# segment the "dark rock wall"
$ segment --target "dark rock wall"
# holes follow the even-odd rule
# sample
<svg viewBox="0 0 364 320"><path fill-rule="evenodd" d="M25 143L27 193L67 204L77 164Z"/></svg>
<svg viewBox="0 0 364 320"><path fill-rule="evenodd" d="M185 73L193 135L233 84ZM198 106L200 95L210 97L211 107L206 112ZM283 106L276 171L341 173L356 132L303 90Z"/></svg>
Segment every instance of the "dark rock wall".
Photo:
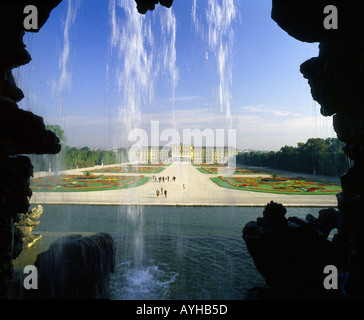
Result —
<svg viewBox="0 0 364 320"><path fill-rule="evenodd" d="M346 1L318 1L314 3L303 1L296 1L303 3L306 9L308 28L300 29L301 25L292 21L288 21L279 14L293 15L298 9L288 10L281 5L282 1L275 0L273 4L274 19L280 24L286 25L283 29L290 29L294 37L298 39L308 37L320 43L318 57L312 58L301 65L301 71L304 77L308 79L313 98L321 105L321 112L323 116L333 116L333 125L339 139L346 144L344 150L347 156L353 160L354 165L341 178L343 192L338 195L340 248L339 270L348 278L342 283L343 290L348 298L364 298L364 207L364 111L364 26L362 22L363 4ZM326 5L336 5L338 12L338 30L325 29L322 22L324 18L323 9Z"/></svg>
<svg viewBox="0 0 364 320"><path fill-rule="evenodd" d="M17 222L17 214L28 212L31 193L29 182L33 168L29 158L20 154L33 154L58 153L61 147L55 134L46 129L42 118L30 112L19 109L16 103L22 100L24 96L22 90L17 87L12 74L12 70L31 61L30 55L27 51L23 42L24 31L23 24L25 15L23 11L28 1L0 1L0 41L1 45L0 56L0 298L5 298L10 289L11 280L13 271L12 261L21 251L13 249L22 247L14 241L22 237L15 237L14 223ZM52 9L59 4L61 0L54 0L46 1L36 0L31 3L38 7L39 21L39 28L46 22Z"/></svg>
<svg viewBox="0 0 364 320"><path fill-rule="evenodd" d="M172 6L173 2L173 0L135 0L137 5L138 12L142 14L144 14L149 10L154 10L156 5L159 3L164 6L168 8L169 8Z"/></svg>
<svg viewBox="0 0 364 320"><path fill-rule="evenodd" d="M300 41L319 43L319 55L301 64L300 71L310 84L312 96L321 106L320 112L324 116L333 116L333 125L338 138L345 143L344 151L354 164L341 178L343 192L337 195L339 209L334 220L339 231L335 241L328 248L322 247L320 238L312 244L309 235L303 236L300 241L280 255L275 251L281 261L274 261L279 266L273 270L264 270L264 276L274 289L281 288L280 284L272 282L269 278L280 279L284 266L293 255L298 258L306 256L301 246L325 248L319 256L329 254L339 271L340 291L347 299L364 299L364 149L364 26L362 22L363 6L360 2L340 1L299 1L273 0L272 17L288 34ZM258 267L262 262L269 263L268 257L272 254L271 240L276 238L285 243L278 233L282 231L273 232L272 224L263 226L261 221L249 223L244 229L243 236ZM328 5L335 5L338 13L338 29L325 29L323 22L325 18L324 9ZM295 285L296 278L288 271L280 281L281 284L291 282L290 292L300 292L300 287ZM318 287L311 286L310 279L314 282L315 277L312 273L307 280L307 297L320 291ZM307 257L305 268L310 271L310 265L321 260L312 255L311 260ZM323 275L322 264L316 271L316 276ZM273 237L263 242L266 232ZM263 243L258 248L256 239ZM291 241L291 237L287 236L286 241ZM323 286L319 280L316 284ZM312 228L312 217L309 226Z"/></svg>
<svg viewBox="0 0 364 320"><path fill-rule="evenodd" d="M79 235L71 235L60 239L54 242L47 251L40 253L37 257L35 264L38 270L39 282L39 290L35 290L32 298L43 299L109 299L109 274L114 272L115 262L115 248L113 239L108 233L100 233L86 238Z"/></svg>
<svg viewBox="0 0 364 320"><path fill-rule="evenodd" d="M31 62L31 57L24 44L23 39L25 32L38 32L46 22L52 11L62 0L35 0L30 2L25 0L0 0L0 41L1 45L0 54L0 133L0 298L6 298L10 290L13 273L12 259L14 259L20 254L22 246L21 242L22 236L14 226L18 221L18 214L24 214L28 211L31 194L29 180L33 173L33 167L28 157L20 154L55 154L60 152L61 146L58 137L52 132L46 129L42 118L28 111L23 110L18 107L17 103L23 99L24 95L21 89L17 87L12 73L13 69ZM24 8L30 4L36 6L38 13L38 30L24 30L24 23L25 16ZM136 5L139 12L144 14L149 10L154 10L156 3L168 7L172 5L173 0L136 0ZM100 259L105 258L98 254L98 245L91 258ZM45 276L43 272L43 280L45 284ZM91 281L97 278L87 278ZM101 295L105 297L105 292Z"/></svg>
<svg viewBox="0 0 364 320"><path fill-rule="evenodd" d="M30 2L25 0L0 0L0 41L1 45L0 54L0 127L0 299L7 297L10 291L13 274L12 260L20 254L22 246L21 240L22 236L14 226L18 221L18 215L26 213L29 209L29 200L31 196L29 180L33 173L33 167L28 157L20 154L55 154L60 152L61 146L58 137L52 132L46 129L42 118L28 111L23 110L18 107L17 103L23 99L24 95L21 89L17 87L12 73L13 69L31 62L31 57L24 44L23 39L25 32L38 32L48 19L52 10L63 0L35 0ZM94 273L98 271L98 276L87 274L85 279L70 264L67 272L75 271L78 279L83 279L82 285L89 289L89 293L95 293L94 297L107 297L101 273L105 271L108 275L112 268L100 267L95 271L98 259L105 259L105 255L100 254L103 249L109 254L111 239L107 239L109 246L94 245L100 238L92 238L93 245L84 245L89 241L72 237L67 239L66 247L71 245L74 249L82 247L90 254L87 261ZM30 4L36 6L38 13L38 30L24 30L24 23L25 16L24 8ZM172 5L173 0L136 0L136 5L139 12L144 14L149 10L154 10L156 3L168 7ZM45 255L41 255L38 261L43 271L42 279L43 284L51 280L46 277L44 260ZM100 291L98 296L95 288L87 287L86 281L97 281ZM78 296L68 288L60 297L66 298L67 294L74 296ZM96 264L91 263L91 259L96 259ZM108 235L102 235L101 239L105 239ZM111 263L107 258L104 262ZM48 276L53 278L54 274Z"/></svg>

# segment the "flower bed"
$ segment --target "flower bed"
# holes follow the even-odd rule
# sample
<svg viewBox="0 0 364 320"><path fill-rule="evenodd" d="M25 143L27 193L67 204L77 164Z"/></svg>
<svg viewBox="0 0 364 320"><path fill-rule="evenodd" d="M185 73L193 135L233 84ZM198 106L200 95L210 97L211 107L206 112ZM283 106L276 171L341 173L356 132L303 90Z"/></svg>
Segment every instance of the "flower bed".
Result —
<svg viewBox="0 0 364 320"><path fill-rule="evenodd" d="M211 166L207 165L204 165L196 168L202 173L209 174L218 174L218 167L215 165ZM235 168L233 174L266 174L269 172L256 170L255 169L251 169ZM226 166L219 166L219 167L224 167Z"/></svg>
<svg viewBox="0 0 364 320"><path fill-rule="evenodd" d="M220 176L216 178L211 178L211 180L221 187L233 189L252 191L274 193L297 194L304 194L321 195L336 194L342 191L341 186L331 182L327 182L311 180L306 180L302 178L283 178L275 181L260 177L254 178L232 177L226 177Z"/></svg>
<svg viewBox="0 0 364 320"><path fill-rule="evenodd" d="M154 173L158 173L162 172L165 168L165 166L156 165L140 166L132 165L129 165L125 166L105 167L104 168L96 169L89 172L96 173L136 173L145 174Z"/></svg>
<svg viewBox="0 0 364 320"><path fill-rule="evenodd" d="M70 192L91 191L112 190L135 187L139 186L149 181L151 179L142 175L138 176L102 176L104 175L95 176L91 179L88 177L83 178L75 175L63 175L56 177L57 176L38 178L31 178L31 188L33 192Z"/></svg>
<svg viewBox="0 0 364 320"><path fill-rule="evenodd" d="M286 182L287 180L287 178L279 177L274 177L276 178L270 177L264 177L266 178L262 178L261 181L266 182L277 182L275 183Z"/></svg>

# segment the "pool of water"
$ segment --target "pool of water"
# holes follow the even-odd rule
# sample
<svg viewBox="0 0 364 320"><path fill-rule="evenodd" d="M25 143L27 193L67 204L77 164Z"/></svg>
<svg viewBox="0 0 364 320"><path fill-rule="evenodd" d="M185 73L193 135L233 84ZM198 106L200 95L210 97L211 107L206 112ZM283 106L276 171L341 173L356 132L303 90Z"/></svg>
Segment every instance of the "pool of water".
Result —
<svg viewBox="0 0 364 320"><path fill-rule="evenodd" d="M24 250L14 264L15 268L21 268L25 265L34 263L37 254L47 249L51 243L60 237L70 233L76 233L87 235L99 232L107 232L114 238L116 249L116 268L110 282L111 298L117 300L162 300L174 299L187 300L191 299L218 300L237 300L244 299L246 291L255 286L265 286L264 279L258 272L242 238L242 230L247 222L256 220L257 216L262 216L263 207L178 207L156 206L83 206L61 205L43 205L44 210L38 227L33 233L42 233L42 238L33 247ZM320 208L301 208L288 208L287 216L295 216L303 218L309 213L316 216Z"/></svg>

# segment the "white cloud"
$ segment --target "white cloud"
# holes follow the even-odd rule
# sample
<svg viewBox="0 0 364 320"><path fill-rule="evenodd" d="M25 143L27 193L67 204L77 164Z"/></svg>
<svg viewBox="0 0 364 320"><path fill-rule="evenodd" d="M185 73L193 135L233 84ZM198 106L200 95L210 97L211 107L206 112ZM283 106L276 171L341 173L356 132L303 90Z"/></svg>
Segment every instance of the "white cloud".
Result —
<svg viewBox="0 0 364 320"><path fill-rule="evenodd" d="M215 129L236 129L237 137L237 147L243 149L279 150L283 145L291 145L296 146L298 142L306 142L308 138L317 137L327 138L336 136L332 124L332 118L309 116L299 116L289 117L285 115L270 117L271 113L242 113L233 115L232 127L228 121L224 121L224 116L219 111L206 108L189 110L182 109L173 111L172 110L161 113L142 113L140 127L150 133L151 121L159 121L159 128L160 132L166 129L176 129L181 132L185 129L212 129L215 133ZM125 133L125 122L119 117L113 117L89 115L73 115L63 117L61 122L51 118L46 119L46 123L63 123L68 143L74 145L73 140L79 146L90 144L94 147L100 146L113 146L128 142ZM174 120L178 123L176 127Z"/></svg>
<svg viewBox="0 0 364 320"><path fill-rule="evenodd" d="M202 97L198 96L195 96L191 95L193 96L188 96L174 97L170 98L169 101L180 102L190 101L199 99Z"/></svg>
<svg viewBox="0 0 364 320"><path fill-rule="evenodd" d="M244 112L257 113L265 115L284 116L298 117L303 116L301 115L303 114L294 112L287 110L280 110L267 108L263 107L253 106L245 106L239 108L240 112Z"/></svg>
<svg viewBox="0 0 364 320"><path fill-rule="evenodd" d="M71 85L71 73L68 66L69 62L70 52L71 48L70 43L70 28L74 23L77 15L78 9L78 3L74 4L72 0L68 0L68 6L66 19L63 32L63 48L60 56L59 63L60 74L59 85L59 93L61 93L67 88L69 89Z"/></svg>

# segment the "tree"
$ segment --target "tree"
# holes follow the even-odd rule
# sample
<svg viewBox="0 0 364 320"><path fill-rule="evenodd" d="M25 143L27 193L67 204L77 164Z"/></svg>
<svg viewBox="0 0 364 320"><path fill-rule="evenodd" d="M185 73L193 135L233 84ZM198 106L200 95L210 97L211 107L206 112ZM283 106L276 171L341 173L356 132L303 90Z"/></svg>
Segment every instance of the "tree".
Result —
<svg viewBox="0 0 364 320"><path fill-rule="evenodd" d="M297 142L297 147L289 146L284 146L277 152L271 151L267 153L255 152L245 153L237 158L237 162L244 165L253 166L265 166L270 168L311 174L314 173L321 175L338 176L342 174L348 170L350 165L348 158L343 151L343 143L336 138L329 138L325 139L319 138L310 138L305 143L301 142Z"/></svg>
<svg viewBox="0 0 364 320"><path fill-rule="evenodd" d="M273 172L272 171L271 176L274 182L275 180L276 182L277 176L278 178L278 173L277 172Z"/></svg>
<svg viewBox="0 0 364 320"><path fill-rule="evenodd" d="M329 151L332 152L343 152L343 147L344 143L337 138L327 138L325 141Z"/></svg>
<svg viewBox="0 0 364 320"><path fill-rule="evenodd" d="M46 125L46 129L51 131L55 133L60 140L61 145L63 145L65 144L67 140L64 134L64 130L58 125Z"/></svg>

